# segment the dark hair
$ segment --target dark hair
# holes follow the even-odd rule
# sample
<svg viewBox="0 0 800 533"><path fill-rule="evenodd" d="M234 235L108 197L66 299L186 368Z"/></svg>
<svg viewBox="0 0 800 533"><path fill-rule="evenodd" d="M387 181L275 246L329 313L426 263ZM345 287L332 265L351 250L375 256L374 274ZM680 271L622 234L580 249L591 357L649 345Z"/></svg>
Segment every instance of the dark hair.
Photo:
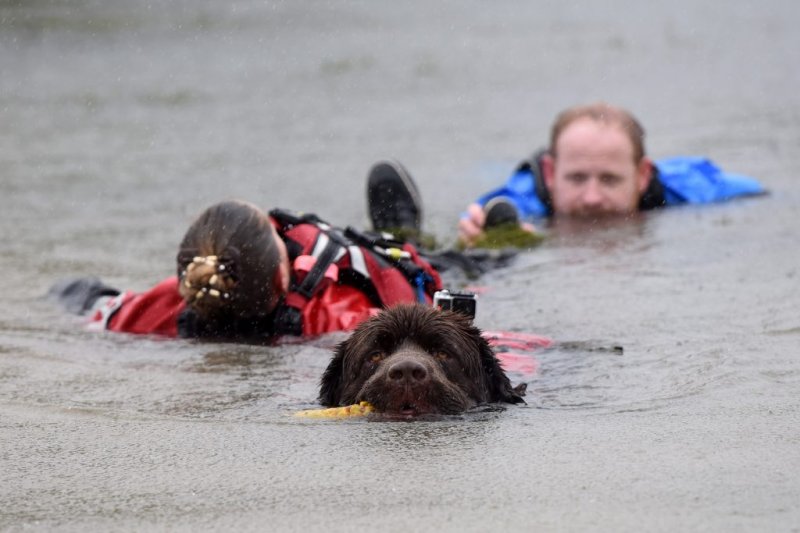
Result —
<svg viewBox="0 0 800 533"><path fill-rule="evenodd" d="M225 201L207 208L190 226L181 243L177 258L177 266L180 293L187 303L187 307L194 311L199 319L211 322L218 322L262 317L268 315L280 295L276 294L274 280L282 259L271 223L267 215L253 205L238 201Z"/></svg>
<svg viewBox="0 0 800 533"><path fill-rule="evenodd" d="M625 109L602 102L578 106L566 109L558 115L551 129L550 146L550 154L556 158L556 144L559 137L567 127L578 119L587 118L606 124L614 124L620 126L627 135L631 142L633 147L634 162L638 164L645 155L644 139L645 135L644 129L635 117Z"/></svg>

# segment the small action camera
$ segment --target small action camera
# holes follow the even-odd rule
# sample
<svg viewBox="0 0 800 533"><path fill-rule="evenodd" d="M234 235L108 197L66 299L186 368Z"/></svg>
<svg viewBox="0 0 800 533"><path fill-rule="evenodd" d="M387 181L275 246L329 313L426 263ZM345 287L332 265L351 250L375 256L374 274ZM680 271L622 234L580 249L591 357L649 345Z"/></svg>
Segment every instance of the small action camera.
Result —
<svg viewBox="0 0 800 533"><path fill-rule="evenodd" d="M433 306L445 310L450 310L467 316L474 319L476 312L477 297L474 293L466 292L460 292L445 290L436 291L433 298Z"/></svg>

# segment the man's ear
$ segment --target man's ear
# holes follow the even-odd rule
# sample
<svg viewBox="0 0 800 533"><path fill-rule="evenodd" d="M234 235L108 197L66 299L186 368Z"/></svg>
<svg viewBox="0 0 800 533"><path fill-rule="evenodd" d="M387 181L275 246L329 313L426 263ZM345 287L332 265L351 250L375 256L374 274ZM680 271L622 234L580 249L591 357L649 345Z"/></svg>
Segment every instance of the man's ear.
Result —
<svg viewBox="0 0 800 533"><path fill-rule="evenodd" d="M653 160L646 156L644 156L637 165L637 185L640 196L644 194L650 184L653 174L653 168L654 164Z"/></svg>
<svg viewBox="0 0 800 533"><path fill-rule="evenodd" d="M552 192L555 178L555 162L553 156L548 153L541 155L540 163L542 172L542 178L547 189Z"/></svg>

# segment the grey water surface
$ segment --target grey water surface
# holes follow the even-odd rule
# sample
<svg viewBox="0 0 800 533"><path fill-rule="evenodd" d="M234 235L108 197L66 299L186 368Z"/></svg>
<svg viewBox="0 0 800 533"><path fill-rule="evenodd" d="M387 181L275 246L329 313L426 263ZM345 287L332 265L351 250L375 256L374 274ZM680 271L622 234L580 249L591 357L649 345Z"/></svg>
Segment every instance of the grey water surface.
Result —
<svg viewBox="0 0 800 533"><path fill-rule="evenodd" d="M606 1L324 2L112 0L0 0L0 273L0 529L11 531L271 530L288 531L794 531L800 530L800 186L800 5L792 1ZM558 341L554 348L537 353L538 373L510 372L513 382L529 382L528 405L420 423L293 419L293 411L314 406L317 382L341 333L307 342L264 346L201 343L90 332L43 297L53 281L66 276L97 275L117 287L143 290L172 273L178 241L195 214L224 197L310 211L342 225L365 226L364 179L371 163L392 156L408 165L425 197L425 227L447 245L455 239L455 223L466 203L503 180L518 160L547 142L549 122L566 105L603 99L631 108L645 124L652 156L707 155L731 171L758 177L772 192L763 197L704 207L677 208L590 228L546 227L546 243L520 255L512 265L471 282L483 288L476 322L482 328L541 333Z"/></svg>

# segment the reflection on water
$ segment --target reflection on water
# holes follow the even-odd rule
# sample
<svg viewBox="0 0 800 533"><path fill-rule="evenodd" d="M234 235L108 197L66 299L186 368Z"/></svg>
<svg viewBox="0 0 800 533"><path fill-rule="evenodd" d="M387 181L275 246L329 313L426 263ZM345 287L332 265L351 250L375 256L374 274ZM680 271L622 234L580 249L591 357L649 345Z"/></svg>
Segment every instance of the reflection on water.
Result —
<svg viewBox="0 0 800 533"><path fill-rule="evenodd" d="M550 239L560 246L573 246L590 249L595 252L606 253L617 250L646 239L648 235L647 231L648 213L636 213L636 214L617 217L605 217L593 219L563 218L555 218L547 225L548 235Z"/></svg>
<svg viewBox="0 0 800 533"><path fill-rule="evenodd" d="M471 413L456 417L443 417L438 420L431 420L418 423L391 423L369 424L352 443L361 453L379 456L387 453L391 454L400 453L414 455L421 454L428 455L432 453L448 455L455 446L480 447L492 434L498 416L502 416L502 410L493 412Z"/></svg>
<svg viewBox="0 0 800 533"><path fill-rule="evenodd" d="M262 371L270 372L280 366L286 354L278 349L270 349L263 347L255 347L239 344L233 344L223 348L207 351L203 353L201 361L194 364L185 370L196 372L245 372L249 374Z"/></svg>
<svg viewBox="0 0 800 533"><path fill-rule="evenodd" d="M541 373L529 388L529 403L543 409L575 409L608 412L620 412L658 409L670 405L673 400L683 400L695 395L713 392L716 387L722 388L735 382L738 373L732 370L725 350L718 348L698 352L674 350L670 353L665 351L655 358L636 350L624 353L621 346L604 346L584 341L576 343L561 343L538 355Z"/></svg>

